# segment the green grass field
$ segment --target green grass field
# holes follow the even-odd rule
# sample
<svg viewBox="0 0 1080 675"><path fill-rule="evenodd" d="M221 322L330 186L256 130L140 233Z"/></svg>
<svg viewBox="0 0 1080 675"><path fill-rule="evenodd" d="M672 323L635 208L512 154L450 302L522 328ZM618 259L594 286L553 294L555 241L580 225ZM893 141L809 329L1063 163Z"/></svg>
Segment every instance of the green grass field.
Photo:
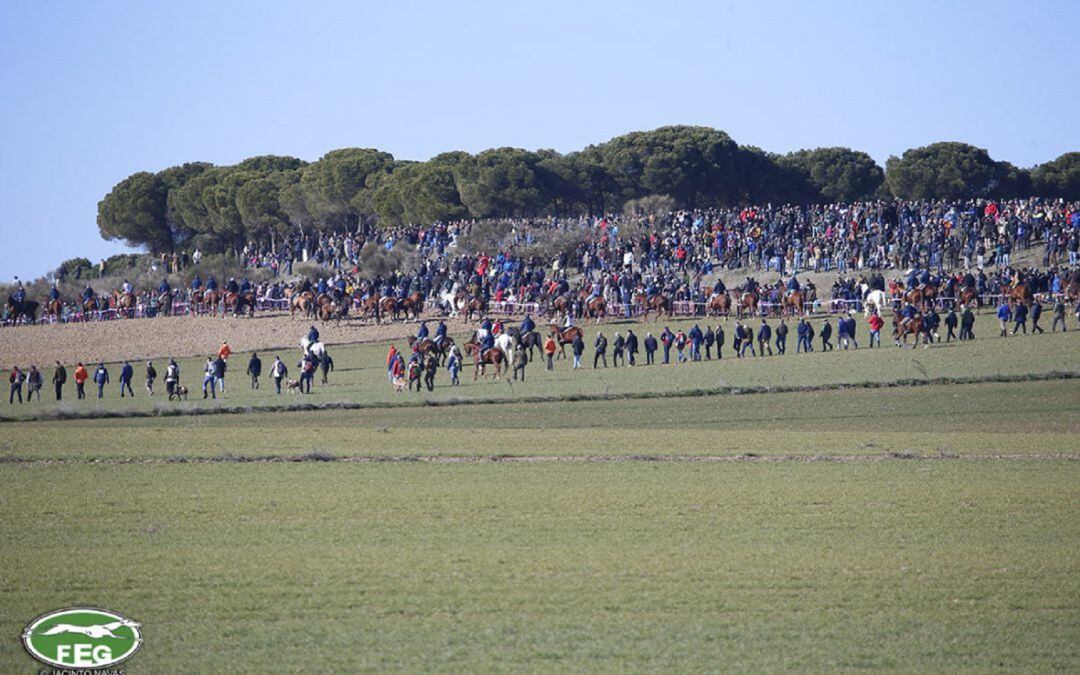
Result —
<svg viewBox="0 0 1080 675"><path fill-rule="evenodd" d="M35 666L17 639L26 622L46 611L70 605L100 605L142 621L145 646L126 666L129 672L401 671L890 670L927 672L1080 670L1080 380L1025 380L1015 376L1080 371L1080 337L1072 333L906 351L891 349L676 366L577 372L532 370L527 385L490 382L418 395L390 393L381 364L386 344L334 349L339 371L307 400L366 405L352 409L4 422L0 429L0 635L0 671L29 673ZM263 406L277 397L248 391L235 373L224 406ZM831 384L979 377L988 381L874 388ZM722 387L812 387L804 391L705 395ZM106 399L105 410L155 410L142 395L133 402ZM426 398L461 405L424 406Z"/></svg>

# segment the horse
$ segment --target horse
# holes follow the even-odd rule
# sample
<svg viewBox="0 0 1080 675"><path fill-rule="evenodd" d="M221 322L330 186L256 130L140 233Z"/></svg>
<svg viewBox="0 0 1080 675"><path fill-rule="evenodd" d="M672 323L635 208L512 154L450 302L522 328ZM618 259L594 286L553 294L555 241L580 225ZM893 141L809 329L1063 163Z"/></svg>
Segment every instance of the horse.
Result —
<svg viewBox="0 0 1080 675"><path fill-rule="evenodd" d="M120 291L113 289L110 301L110 306L118 312L116 313L125 315L129 318L133 318L136 304L136 298L132 293L126 292L121 293Z"/></svg>
<svg viewBox="0 0 1080 675"><path fill-rule="evenodd" d="M748 310L749 315L754 317L758 312L758 305L759 301L758 294L752 291L742 293L737 309L737 317L742 319L744 310Z"/></svg>
<svg viewBox="0 0 1080 675"><path fill-rule="evenodd" d="M874 309L880 314L884 312L888 301L885 292L881 290L872 290L866 294L864 301L864 317L868 316Z"/></svg>
<svg viewBox="0 0 1080 675"><path fill-rule="evenodd" d="M381 316L390 316L392 320L396 320L399 315L399 308L397 299L391 296L383 296L379 301L379 309Z"/></svg>
<svg viewBox="0 0 1080 675"><path fill-rule="evenodd" d="M906 326L903 323L902 318L898 313L894 313L893 320L895 345L898 347L907 347L906 339L908 335L914 335L914 339L913 348L918 346L920 337L923 337L924 348L929 347L923 331L922 322L922 315L918 314L910 320Z"/></svg>
<svg viewBox="0 0 1080 675"><path fill-rule="evenodd" d="M1065 295L1069 300L1074 302L1080 299L1080 270L1075 270L1068 278L1064 287Z"/></svg>
<svg viewBox="0 0 1080 675"><path fill-rule="evenodd" d="M223 296L222 309L222 317L225 317L227 310L232 310L234 315L238 317L242 315L247 308L249 316L254 316L255 298L254 293L250 291L246 291L242 293L234 293L230 291L226 291Z"/></svg>
<svg viewBox="0 0 1080 675"><path fill-rule="evenodd" d="M408 319L411 312L413 320L418 320L424 308L424 297L422 293L418 292L414 292L401 301L401 307L405 314L405 318Z"/></svg>
<svg viewBox="0 0 1080 675"><path fill-rule="evenodd" d="M202 296L202 303L205 310L212 315L216 313L218 305L221 299L221 293L216 289L211 289L204 292Z"/></svg>
<svg viewBox="0 0 1080 675"><path fill-rule="evenodd" d="M321 360L326 351L326 348L324 343L320 341L312 342L305 335L299 342L300 348L304 351L305 355L309 354Z"/></svg>
<svg viewBox="0 0 1080 675"><path fill-rule="evenodd" d="M465 321L467 322L472 320L474 313L479 321L487 311L487 303L481 296L473 296L468 302L466 306L466 314Z"/></svg>
<svg viewBox="0 0 1080 675"><path fill-rule="evenodd" d="M438 359L439 366L443 364L451 347L454 345L453 339L448 336L444 337L440 344L431 338L423 338L418 340L415 336L408 336L408 343L411 348L415 348L418 354L422 356L433 355Z"/></svg>
<svg viewBox="0 0 1080 675"><path fill-rule="evenodd" d="M1020 303L1030 308L1034 301L1034 297L1029 287L1026 283L1021 283L1008 290L1006 294L1012 303Z"/></svg>
<svg viewBox="0 0 1080 675"><path fill-rule="evenodd" d="M476 341L475 337L464 345L466 353L472 356L475 363L474 382L478 376L483 373L486 379L486 365L495 365L495 370L494 379L499 379L501 373L506 362L506 357L504 352L498 348L489 349L481 353L480 345Z"/></svg>
<svg viewBox="0 0 1080 675"><path fill-rule="evenodd" d="M13 322L17 322L20 317L25 317L31 324L36 323L38 310L40 305L37 301L31 300L25 300L19 301L15 299L13 295L9 295L7 301L7 307L9 311L9 321Z"/></svg>
<svg viewBox="0 0 1080 675"><path fill-rule="evenodd" d="M914 287L903 293L904 299L911 304L921 309L924 309L924 293L922 289L917 287Z"/></svg>
<svg viewBox="0 0 1080 675"><path fill-rule="evenodd" d="M560 315L568 315L572 306L569 296L562 295L552 299L549 311L549 318L554 318Z"/></svg>
<svg viewBox="0 0 1080 675"><path fill-rule="evenodd" d="M802 293L798 290L791 290L783 299L783 303L784 313L790 316L801 316L804 312L804 298Z"/></svg>
<svg viewBox="0 0 1080 675"><path fill-rule="evenodd" d="M446 292L439 294L440 306L447 315L451 318L455 318L459 316L460 310L465 308L465 304L467 300L467 295L462 291L458 289L458 285L456 283L453 288Z"/></svg>
<svg viewBox="0 0 1080 675"><path fill-rule="evenodd" d="M295 293L289 297L290 313L290 317L294 317L298 311L305 317L311 317L314 312L314 304L315 300L314 293L309 290L301 293Z"/></svg>
<svg viewBox="0 0 1080 675"><path fill-rule="evenodd" d="M82 302L82 308L84 313L94 312L102 309L100 302L97 296L94 296L87 299Z"/></svg>
<svg viewBox="0 0 1080 675"><path fill-rule="evenodd" d="M564 329L553 323L550 327L551 334L554 334L556 340L560 348L560 354L559 358L566 358L565 349L565 345L573 343L575 338L580 334L584 339L584 334L581 328L574 326Z"/></svg>
<svg viewBox="0 0 1080 675"><path fill-rule="evenodd" d="M533 352L534 348L542 348L542 341L540 335L535 331L530 331L522 336L519 327L514 326L507 329L507 333L516 340L517 348L527 349L527 357L530 362L533 358Z"/></svg>
<svg viewBox="0 0 1080 675"><path fill-rule="evenodd" d="M981 307L981 299L975 287L967 286L960 290L960 298L962 306L969 306L972 301L975 301L978 307Z"/></svg>
<svg viewBox="0 0 1080 675"><path fill-rule="evenodd" d="M56 299L50 299L46 305L46 310L48 314L58 320L59 320L63 310L63 302L58 298Z"/></svg>
<svg viewBox="0 0 1080 675"><path fill-rule="evenodd" d="M708 305L709 313L714 316L718 316L722 315L726 316L730 315L731 299L727 292L722 293L715 293L709 298Z"/></svg>
<svg viewBox="0 0 1080 675"><path fill-rule="evenodd" d="M361 301L360 306L360 315L362 320L367 321L371 316L375 316L378 323L378 310L379 296L373 292Z"/></svg>
<svg viewBox="0 0 1080 675"><path fill-rule="evenodd" d="M642 309L642 320L647 322L650 313L655 313L656 317L655 320L659 321L661 317L665 315L670 319L672 315L672 308L670 299L666 295L659 293L652 296L648 296L644 293L639 293L635 298L635 302L641 305Z"/></svg>
<svg viewBox="0 0 1080 675"><path fill-rule="evenodd" d="M606 314L606 300L601 296L594 297L586 303L586 317L596 318L596 324L599 325Z"/></svg>
<svg viewBox="0 0 1080 675"><path fill-rule="evenodd" d="M506 358L507 365L513 363L515 340L510 334L503 332L496 336L495 337L495 347L502 350Z"/></svg>

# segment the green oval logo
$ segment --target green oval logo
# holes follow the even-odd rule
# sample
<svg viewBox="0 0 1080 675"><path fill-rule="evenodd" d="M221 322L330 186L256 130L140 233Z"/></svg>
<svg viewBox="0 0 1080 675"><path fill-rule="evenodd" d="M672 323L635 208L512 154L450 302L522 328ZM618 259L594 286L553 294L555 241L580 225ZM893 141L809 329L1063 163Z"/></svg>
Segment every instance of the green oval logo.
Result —
<svg viewBox="0 0 1080 675"><path fill-rule="evenodd" d="M23 632L22 638L25 648L36 659L49 665L64 668L103 668L117 664L131 657L141 647L142 639L140 631L141 624L114 612L95 608L69 608L48 613L39 617L30 623Z"/></svg>

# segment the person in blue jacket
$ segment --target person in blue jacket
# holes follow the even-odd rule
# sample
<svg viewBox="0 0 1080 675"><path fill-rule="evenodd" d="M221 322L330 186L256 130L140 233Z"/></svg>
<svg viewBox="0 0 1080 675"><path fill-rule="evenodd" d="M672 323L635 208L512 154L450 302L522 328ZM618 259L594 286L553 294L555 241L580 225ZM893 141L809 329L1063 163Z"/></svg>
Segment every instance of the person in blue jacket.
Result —
<svg viewBox="0 0 1080 675"><path fill-rule="evenodd" d="M426 320L421 322L417 331L416 337L418 341L429 337L429 329Z"/></svg>
<svg viewBox="0 0 1080 675"><path fill-rule="evenodd" d="M447 327L444 321L440 320L436 328L434 340L435 344L441 348L442 344L446 337L447 333Z"/></svg>
<svg viewBox="0 0 1080 675"><path fill-rule="evenodd" d="M212 274L208 276L206 284L207 291L214 291L218 289L218 284L216 278Z"/></svg>
<svg viewBox="0 0 1080 675"><path fill-rule="evenodd" d="M797 354L804 351L808 352L812 351L812 347L810 337L810 328L805 318L799 321L797 328Z"/></svg>
<svg viewBox="0 0 1080 675"><path fill-rule="evenodd" d="M135 397L131 385L131 381L133 377L133 368L128 361L124 361L120 374L119 380L120 390L120 394L122 398L125 396L125 391L127 391L131 397Z"/></svg>
<svg viewBox="0 0 1080 675"><path fill-rule="evenodd" d="M93 380L98 388L98 399L103 398L104 388L110 379L108 371L103 362L101 362L93 375Z"/></svg>
<svg viewBox="0 0 1080 675"><path fill-rule="evenodd" d="M522 336L524 336L535 330L536 324L528 313L523 320L520 328L520 332Z"/></svg>
<svg viewBox="0 0 1080 675"><path fill-rule="evenodd" d="M202 281L200 276L197 272L191 282L191 286L190 287L192 291L198 291L202 286Z"/></svg>
<svg viewBox="0 0 1080 675"><path fill-rule="evenodd" d="M1000 323L1000 337L1007 337L1008 327L1008 323L1011 318L1011 310L1006 300L1003 297L1002 301L997 310L997 317Z"/></svg>

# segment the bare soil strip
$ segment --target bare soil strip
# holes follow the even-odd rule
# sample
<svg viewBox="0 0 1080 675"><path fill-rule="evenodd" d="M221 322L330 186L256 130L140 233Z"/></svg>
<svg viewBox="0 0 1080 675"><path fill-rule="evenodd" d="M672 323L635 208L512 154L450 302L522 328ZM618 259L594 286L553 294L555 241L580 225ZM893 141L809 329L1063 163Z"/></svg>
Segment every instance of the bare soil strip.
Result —
<svg viewBox="0 0 1080 675"><path fill-rule="evenodd" d="M452 456L420 455L336 455L315 452L299 455L280 455L254 456L227 454L204 457L177 456L166 458L109 458L41 459L0 455L0 464L31 465L143 465L249 463L256 464L279 463L331 463L336 462L374 464L397 463L451 464L507 463L514 464L549 463L813 463L817 462L960 461L1080 461L1080 454L1056 453L950 453L925 454L888 452L880 454L826 455L762 455L751 453L736 455L459 455Z"/></svg>

